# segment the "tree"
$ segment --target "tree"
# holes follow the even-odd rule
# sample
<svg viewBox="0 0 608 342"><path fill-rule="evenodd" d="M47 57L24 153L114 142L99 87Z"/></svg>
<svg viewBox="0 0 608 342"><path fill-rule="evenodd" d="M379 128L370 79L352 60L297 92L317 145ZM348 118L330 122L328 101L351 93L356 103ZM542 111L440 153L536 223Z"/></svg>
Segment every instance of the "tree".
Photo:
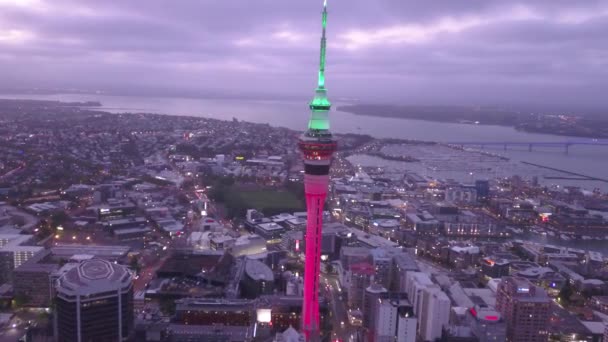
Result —
<svg viewBox="0 0 608 342"><path fill-rule="evenodd" d="M291 261L291 260L287 262L285 266L286 270L290 271L293 273L297 272L301 275L303 275L304 271L304 266L301 262L297 261Z"/></svg>
<svg viewBox="0 0 608 342"><path fill-rule="evenodd" d="M133 256L131 259L130 263L130 267L137 273L135 274L139 274L141 267L139 263L139 257L137 256Z"/></svg>
<svg viewBox="0 0 608 342"><path fill-rule="evenodd" d="M30 300L31 299L27 294L23 293L19 293L17 294L16 294L13 300L13 306L16 308L20 308L27 304Z"/></svg>
<svg viewBox="0 0 608 342"><path fill-rule="evenodd" d="M569 303L574 291L573 292L572 286L569 281L567 281L560 291L559 296L559 298L562 303Z"/></svg>
<svg viewBox="0 0 608 342"><path fill-rule="evenodd" d="M304 184L300 182L296 182L288 181L285 186L287 190L295 195L298 199L302 200L306 199L305 198Z"/></svg>
<svg viewBox="0 0 608 342"><path fill-rule="evenodd" d="M54 213L51 218L51 221L54 226L62 225L64 223L69 219L69 217L64 211L61 211Z"/></svg>
<svg viewBox="0 0 608 342"><path fill-rule="evenodd" d="M176 305L174 300L172 299L164 297L160 299L159 305L160 309L165 315L172 316L175 312Z"/></svg>
<svg viewBox="0 0 608 342"><path fill-rule="evenodd" d="M184 190L188 190L193 189L196 184L195 180L191 179L187 179L181 184L181 188Z"/></svg>

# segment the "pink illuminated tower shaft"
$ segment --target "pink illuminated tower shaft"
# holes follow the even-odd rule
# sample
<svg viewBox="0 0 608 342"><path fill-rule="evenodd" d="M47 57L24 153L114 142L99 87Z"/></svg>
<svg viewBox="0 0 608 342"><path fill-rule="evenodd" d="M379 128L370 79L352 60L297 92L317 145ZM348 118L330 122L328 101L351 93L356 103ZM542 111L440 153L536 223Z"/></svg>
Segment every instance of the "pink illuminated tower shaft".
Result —
<svg viewBox="0 0 608 342"><path fill-rule="evenodd" d="M306 231L306 254L304 283L303 316L302 316L304 331L308 341L314 341L314 338L319 335L319 281L322 231L323 209L327 191L328 183L328 175L313 175L305 174L305 187L307 211L308 216Z"/></svg>
<svg viewBox="0 0 608 342"><path fill-rule="evenodd" d="M304 181L307 210L307 216L304 285L304 293L302 315L302 329L308 342L318 341L320 337L319 296L319 284L323 211L324 204L327 194L329 182L329 172L333 153L336 149L336 143L329 129L329 113L331 105L327 97L325 85L325 65L326 39L325 35L327 19L327 1L325 0L323 14L323 28L321 42L320 62L318 74L318 85L313 99L310 103L311 115L307 131L300 136L299 147L302 153L305 169Z"/></svg>

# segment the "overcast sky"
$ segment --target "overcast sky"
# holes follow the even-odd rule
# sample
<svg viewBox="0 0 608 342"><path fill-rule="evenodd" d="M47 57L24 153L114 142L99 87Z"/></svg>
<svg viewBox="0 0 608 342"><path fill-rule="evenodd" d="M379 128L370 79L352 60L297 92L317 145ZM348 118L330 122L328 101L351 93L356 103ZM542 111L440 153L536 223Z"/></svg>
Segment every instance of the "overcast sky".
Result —
<svg viewBox="0 0 608 342"><path fill-rule="evenodd" d="M319 47L321 0L0 0L0 86L77 87L91 89L166 89L288 95L309 95L314 90ZM390 100L408 103L531 103L605 104L608 85L608 0L532 0L329 0L327 86L332 97L355 97L374 100Z"/></svg>

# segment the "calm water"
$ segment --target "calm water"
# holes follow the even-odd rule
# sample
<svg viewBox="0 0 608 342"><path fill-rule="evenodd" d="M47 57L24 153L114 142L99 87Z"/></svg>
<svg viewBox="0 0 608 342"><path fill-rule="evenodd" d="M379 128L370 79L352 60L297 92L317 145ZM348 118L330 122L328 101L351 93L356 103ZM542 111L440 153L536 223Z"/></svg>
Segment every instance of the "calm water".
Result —
<svg viewBox="0 0 608 342"><path fill-rule="evenodd" d="M266 101L223 99L198 99L64 94L54 95L10 95L0 95L0 98L40 99L66 101L99 101L103 105L102 109L111 112L140 112L207 117L228 120L235 118L246 121L271 124L301 131L307 124L309 113L306 102L286 101ZM331 114L332 130L337 133L353 133L368 134L376 137L409 139L444 142L475 141L487 142L496 141L523 142L546 141L558 142L573 139L568 137L520 132L508 127L444 123L388 118L361 116L334 110ZM503 151L502 148L494 151L518 161L525 161L601 178L608 178L608 147L579 146L571 146L569 155L558 149L535 150L531 152L524 150L513 150ZM608 242L571 241L567 242L557 239L551 243L581 248L590 247L598 251L608 252ZM563 184L577 185L590 189L598 187L608 192L608 183L570 181ZM543 242L545 237L527 235L527 239ZM341 104L335 103L334 109Z"/></svg>

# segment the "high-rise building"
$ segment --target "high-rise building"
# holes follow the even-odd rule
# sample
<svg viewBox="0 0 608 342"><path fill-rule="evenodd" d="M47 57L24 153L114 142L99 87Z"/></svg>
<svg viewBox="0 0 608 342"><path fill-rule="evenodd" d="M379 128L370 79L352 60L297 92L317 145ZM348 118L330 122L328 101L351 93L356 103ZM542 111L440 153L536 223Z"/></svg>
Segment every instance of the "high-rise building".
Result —
<svg viewBox="0 0 608 342"><path fill-rule="evenodd" d="M133 292L132 277L126 267L100 259L91 259L82 262L77 266L68 271L57 280L56 293L56 307L55 324L56 342L86 342L90 341L103 342L127 341L133 334Z"/></svg>
<svg viewBox="0 0 608 342"><path fill-rule="evenodd" d="M418 317L420 321L419 328L419 335L422 341L434 341L440 338L443 333L443 329L447 327L449 323L450 313L450 300L446 294L436 285L435 285L424 288L422 292L422 309Z"/></svg>
<svg viewBox="0 0 608 342"><path fill-rule="evenodd" d="M387 250L380 248L375 249L371 250L372 260L376 272L376 276L375 278L376 282L388 289L390 289L393 264L392 260L392 256Z"/></svg>
<svg viewBox="0 0 608 342"><path fill-rule="evenodd" d="M374 279L375 271L374 267L368 263L351 264L350 271L350 286L348 292L348 304L351 309L358 310L362 309L365 291L372 281Z"/></svg>
<svg viewBox="0 0 608 342"><path fill-rule="evenodd" d="M489 199L490 191L489 181L487 180L477 180L475 183L476 194L478 199L481 200L485 200Z"/></svg>
<svg viewBox="0 0 608 342"><path fill-rule="evenodd" d="M409 301L402 299L391 300L387 299L381 299L377 306L375 321L374 342L416 342L416 334L417 320L413 313L413 309Z"/></svg>
<svg viewBox="0 0 608 342"><path fill-rule="evenodd" d="M363 327L372 335L375 330L376 320L374 319L377 315L377 305L380 301L382 299L386 297L388 293L387 289L378 284L372 284L366 289L364 297L363 312Z"/></svg>
<svg viewBox="0 0 608 342"><path fill-rule="evenodd" d="M428 287L434 285L429 276L430 275L420 272L408 272L406 278L406 293L408 294L408 298L414 307L415 314L419 317L422 312L423 308L423 290Z"/></svg>
<svg viewBox="0 0 608 342"><path fill-rule="evenodd" d="M305 172L304 180L307 211L306 240L306 256L304 281L305 285L302 314L302 329L308 341L318 340L320 336L319 317L319 283L321 248L323 213L324 204L327 194L329 182L329 172L332 156L337 146L336 142L329 129L329 112L331 105L327 97L325 85L326 26L327 20L327 0L325 0L322 18L322 32L320 58L320 64L318 74L318 84L315 95L309 106L312 112L307 131L300 136L299 147L302 152Z"/></svg>
<svg viewBox="0 0 608 342"><path fill-rule="evenodd" d="M476 305L469 309L466 315L466 319L474 336L481 342L487 342L504 341L506 338L506 325L499 312L496 311L493 307L489 307L486 305Z"/></svg>
<svg viewBox="0 0 608 342"><path fill-rule="evenodd" d="M515 277L507 277L498 285L496 303L496 307L506 321L507 325L506 341L513 342L546 342L548 338L547 327L550 314L550 309L551 301L545 290L530 283L527 279Z"/></svg>
<svg viewBox="0 0 608 342"><path fill-rule="evenodd" d="M406 292L407 274L414 272L418 272L419 270L418 266L414 258L408 253L403 252L396 254L393 258L393 263L391 280L391 290L395 292Z"/></svg>

